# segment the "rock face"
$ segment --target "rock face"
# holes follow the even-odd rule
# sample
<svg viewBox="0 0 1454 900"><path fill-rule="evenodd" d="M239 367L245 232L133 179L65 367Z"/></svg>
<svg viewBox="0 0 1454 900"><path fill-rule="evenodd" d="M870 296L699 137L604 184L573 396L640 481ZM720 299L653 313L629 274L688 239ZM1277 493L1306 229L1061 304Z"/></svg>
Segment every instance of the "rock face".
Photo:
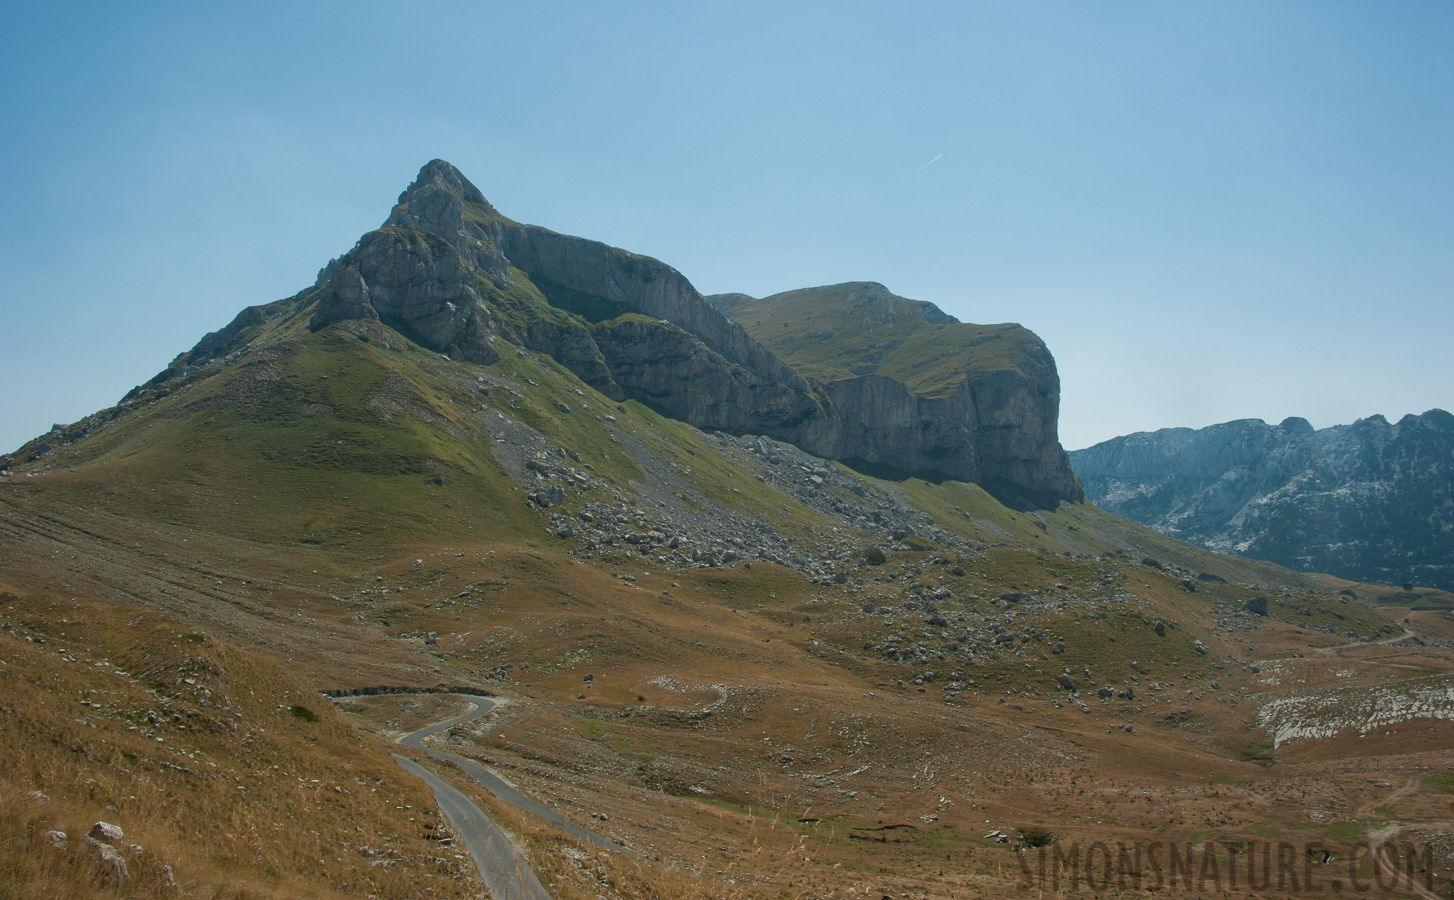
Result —
<svg viewBox="0 0 1454 900"><path fill-rule="evenodd" d="M861 461L920 474L934 473L989 485L1008 485L1044 497L1076 501L1084 496L1058 440L1059 381L1053 357L1038 336L1016 324L982 326L962 323L932 304L903 298L870 281L788 291L759 300L738 293L708 298L795 369L812 379L840 415L811 424L801 444L826 457Z"/></svg>
<svg viewBox="0 0 1454 900"><path fill-rule="evenodd" d="M1172 429L1124 436L1069 454L1091 500L1105 509L1211 549L1269 560L1292 568L1326 572L1356 580L1401 584L1408 582L1454 590L1454 416L1438 409L1391 424L1378 414L1348 425L1316 430L1303 418L1290 418L1275 426L1259 420L1238 420L1198 430Z"/></svg>
<svg viewBox="0 0 1454 900"><path fill-rule="evenodd" d="M656 260L595 242L517 223L501 215L460 172L439 159L424 167L379 229L364 235L350 252L326 265L313 287L286 301L249 310L174 362L172 372L223 358L278 316L307 312L314 331L350 320L375 320L450 358L491 365L508 344L551 355L588 384L615 400L633 398L702 429L771 436L823 457L889 466L908 474L949 477L997 486L1041 504L1083 498L1056 436L1059 388L1053 359L1034 335L1014 325L1011 334L976 335L996 344L980 355L991 364L976 366L968 355L958 360L962 376L951 390L919 390L897 372L866 371L833 378L807 377L794 360L775 352L709 302L676 270ZM912 303L925 326L966 328L932 306Z"/></svg>

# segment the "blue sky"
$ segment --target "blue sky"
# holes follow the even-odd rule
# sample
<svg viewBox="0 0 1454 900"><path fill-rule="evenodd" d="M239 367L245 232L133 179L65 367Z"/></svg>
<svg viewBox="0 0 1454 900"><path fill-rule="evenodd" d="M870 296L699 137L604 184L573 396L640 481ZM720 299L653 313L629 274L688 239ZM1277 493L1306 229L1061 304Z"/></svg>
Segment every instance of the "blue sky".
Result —
<svg viewBox="0 0 1454 900"><path fill-rule="evenodd" d="M678 268L705 293L734 290L759 295L810 285L872 279L972 322L1020 321L1044 337L1061 368L1063 443L1073 449L1129 431L1301 414L1319 426L1454 406L1454 3L1444 2L580 4L5 4L0 40L0 161L7 201L0 222L0 451L108 405L243 307L291 295L384 218L397 195L427 159L450 159L508 216L653 255Z"/></svg>

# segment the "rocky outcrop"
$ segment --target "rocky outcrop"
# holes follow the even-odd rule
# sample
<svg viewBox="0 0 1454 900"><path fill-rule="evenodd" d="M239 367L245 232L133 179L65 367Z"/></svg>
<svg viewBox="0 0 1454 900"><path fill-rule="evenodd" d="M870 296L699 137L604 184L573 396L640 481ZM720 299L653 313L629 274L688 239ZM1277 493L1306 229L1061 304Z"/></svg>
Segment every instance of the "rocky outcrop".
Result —
<svg viewBox="0 0 1454 900"><path fill-rule="evenodd" d="M1018 325L977 326L960 322L931 303L899 297L878 283L856 282L786 292L759 300L740 294L713 295L708 301L732 316L788 363L813 378L830 402L834 415L807 424L798 443L818 454L921 474L976 482L996 490L1003 498L1041 504L1084 497L1058 438L1059 381L1053 357L1038 336Z"/></svg>
<svg viewBox="0 0 1454 900"><path fill-rule="evenodd" d="M892 376L810 379L706 300L679 272L662 262L592 241L520 224L502 216L466 178L447 162L434 160L423 168L379 229L363 236L353 249L321 270L316 285L281 305L306 311L314 331L347 320L376 320L449 357L489 365L507 343L550 355L613 400L633 398L703 429L772 436L824 457L889 466L901 472L1001 485L1039 502L1080 499L1080 491L1055 437L1059 389L1053 361L1035 336L1019 328L1014 339L1034 345L1010 367L991 367L965 380L964 390L936 394L917 391ZM278 312L274 303L206 339L208 359L223 354ZM917 304L919 320L932 325L958 324L930 304ZM201 359L196 349L173 365L197 365Z"/></svg>
<svg viewBox="0 0 1454 900"><path fill-rule="evenodd" d="M1297 569L1326 572L1357 580L1400 584L1408 582L1454 590L1454 417L1440 409L1406 417L1393 425L1380 415L1316 431L1304 418L1290 418L1275 426L1255 419L1233 421L1197 430L1181 428L1123 436L1070 454L1090 500L1105 509L1208 548L1271 561Z"/></svg>

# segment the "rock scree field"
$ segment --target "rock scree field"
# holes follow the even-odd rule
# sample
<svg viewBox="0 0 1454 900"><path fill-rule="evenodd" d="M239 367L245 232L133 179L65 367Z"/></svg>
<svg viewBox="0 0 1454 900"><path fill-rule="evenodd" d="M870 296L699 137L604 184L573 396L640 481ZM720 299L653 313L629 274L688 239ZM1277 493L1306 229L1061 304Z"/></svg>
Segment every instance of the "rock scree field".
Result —
<svg viewBox="0 0 1454 900"><path fill-rule="evenodd" d="M508 835L527 880L554 898L935 898L1120 894L1295 896L1314 890L1447 897L1454 874L1454 630L1448 593L1337 580L1192 546L1087 504L1055 432L1060 387L1048 349L1024 327L969 325L870 283L708 300L665 263L504 219L452 165L432 161L385 221L296 296L245 311L111 408L40 436L0 462L0 897L485 897L491 882L412 767L422 767ZM491 698L495 708L406 746L397 738L468 712L466 693ZM509 788L495 795L455 759L480 767Z"/></svg>

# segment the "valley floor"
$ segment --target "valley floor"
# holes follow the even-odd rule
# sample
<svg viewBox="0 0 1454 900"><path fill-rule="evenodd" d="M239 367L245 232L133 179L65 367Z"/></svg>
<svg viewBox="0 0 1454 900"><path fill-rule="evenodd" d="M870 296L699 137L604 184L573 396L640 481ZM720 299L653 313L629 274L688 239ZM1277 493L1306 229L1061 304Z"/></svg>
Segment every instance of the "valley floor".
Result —
<svg viewBox="0 0 1454 900"><path fill-rule="evenodd" d="M499 709L432 740L491 769L537 802L641 855L647 863L581 844L548 823L498 801L456 770L418 756L515 834L552 897L960 897L1157 885L1168 896L1195 896L1252 874L1257 896L1293 895L1314 885L1390 884L1392 856L1372 857L1369 841L1390 842L1408 896L1450 889L1454 629L1444 611L1371 610L1328 589L1279 590L1272 619L1239 612L1249 589L1213 581L1196 584L1130 557L1036 554L1009 546L939 563L933 551L898 552L843 584L819 583L767 562L679 570L619 553L585 566L553 545L420 540L390 555L280 548L185 525L143 524L70 500L61 483L0 490L4 791L7 814L0 863L7 898L82 891L141 897L165 893L170 877L190 896L467 896L482 889L424 789L390 760L391 737L459 710L453 695L357 697L333 710L319 690L376 686L468 685L507 700ZM115 821L135 844L126 884L110 881L83 836L95 820ZM1298 624L1326 614L1357 622L1365 641ZM942 581L967 602L939 601L939 624L920 607ZM947 649L954 642L981 647L970 661ZM1270 886L1257 885L1271 852ZM1354 701L1377 695L1367 716Z"/></svg>

